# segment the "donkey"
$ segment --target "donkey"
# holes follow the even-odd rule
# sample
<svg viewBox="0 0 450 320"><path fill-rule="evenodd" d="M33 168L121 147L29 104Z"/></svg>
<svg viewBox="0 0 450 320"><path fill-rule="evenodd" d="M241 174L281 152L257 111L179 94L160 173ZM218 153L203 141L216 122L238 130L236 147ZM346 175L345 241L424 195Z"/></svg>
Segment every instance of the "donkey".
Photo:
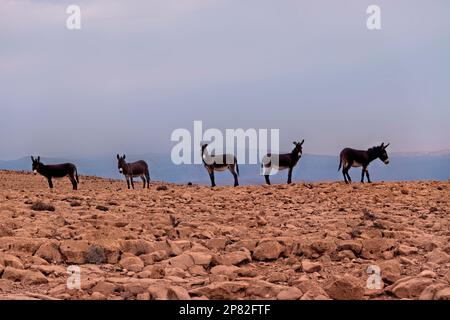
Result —
<svg viewBox="0 0 450 320"><path fill-rule="evenodd" d="M68 176L73 186L73 190L77 190L77 185L79 182L78 174L77 173L77 169L75 165L71 163L67 163L51 165L44 165L40 160L40 155L36 159L31 155L32 165L32 170L34 174L38 173L44 176L48 179L49 188L53 189L52 178L60 178Z"/></svg>
<svg viewBox="0 0 450 320"><path fill-rule="evenodd" d="M133 177L141 177L143 184L143 188L149 188L150 177L149 172L148 165L145 161L141 160L132 163L128 163L125 161L126 155L121 156L117 153L118 166L119 172L125 176L127 184L128 189L130 189L130 183L133 190L134 188L134 184Z"/></svg>
<svg viewBox="0 0 450 320"><path fill-rule="evenodd" d="M371 183L368 170L368 165L374 160L378 158L382 161L387 165L389 162L388 156L386 150L390 143L384 146L384 142L379 146L373 147L366 150L357 150L349 148L343 149L340 154L340 161L338 171L342 168L342 172L344 177L345 184L346 183L352 182L351 178L348 173L349 169L352 167L362 167L361 182L362 184L364 181L364 175L366 175L368 183Z"/></svg>
<svg viewBox="0 0 450 320"><path fill-rule="evenodd" d="M262 165L261 165L265 179L266 183L270 185L270 181L269 176L272 169L281 170L288 169L288 177L287 182L288 184L292 183L292 173L293 169L296 165L302 155L302 146L304 142L304 138L301 142L293 142L294 146L295 146L291 153L283 154L273 154L269 153L264 156L262 160Z"/></svg>
<svg viewBox="0 0 450 320"><path fill-rule="evenodd" d="M215 154L210 155L206 149L209 144L201 144L201 149L202 161L209 174L211 182L211 186L214 187L216 186L215 181L214 171L224 171L227 169L230 171L234 178L234 187L239 185L238 181L239 169L236 157L230 154L214 155Z"/></svg>

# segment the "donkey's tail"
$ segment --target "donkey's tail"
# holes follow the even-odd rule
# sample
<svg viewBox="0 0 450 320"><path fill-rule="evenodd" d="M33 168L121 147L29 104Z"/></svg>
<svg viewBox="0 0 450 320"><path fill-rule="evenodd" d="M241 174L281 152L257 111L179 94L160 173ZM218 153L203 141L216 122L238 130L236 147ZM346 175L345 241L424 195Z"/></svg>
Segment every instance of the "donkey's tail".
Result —
<svg viewBox="0 0 450 320"><path fill-rule="evenodd" d="M342 157L340 157L340 161L338 169L339 172L342 166Z"/></svg>

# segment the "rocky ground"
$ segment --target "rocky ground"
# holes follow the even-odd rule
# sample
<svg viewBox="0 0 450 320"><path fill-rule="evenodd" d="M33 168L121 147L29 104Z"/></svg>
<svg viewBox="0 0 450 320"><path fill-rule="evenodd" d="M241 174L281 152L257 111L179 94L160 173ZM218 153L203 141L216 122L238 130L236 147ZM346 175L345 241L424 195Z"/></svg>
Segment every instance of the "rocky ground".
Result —
<svg viewBox="0 0 450 320"><path fill-rule="evenodd" d="M83 176L78 191L72 191L68 179L56 180L54 192L49 190L45 178L26 173L0 171L0 299L450 299L450 241L449 182L401 182L346 185L340 182L265 186L225 187L187 186L153 183L148 191L140 189L127 191L125 182ZM81 273L79 290L68 272L69 266L78 266Z"/></svg>

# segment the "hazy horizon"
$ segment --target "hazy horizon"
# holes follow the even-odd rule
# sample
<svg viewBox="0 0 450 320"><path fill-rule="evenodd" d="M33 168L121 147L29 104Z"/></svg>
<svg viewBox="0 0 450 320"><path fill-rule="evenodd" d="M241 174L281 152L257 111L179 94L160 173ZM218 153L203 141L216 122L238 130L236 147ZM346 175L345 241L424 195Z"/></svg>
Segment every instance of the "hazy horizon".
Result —
<svg viewBox="0 0 450 320"><path fill-rule="evenodd" d="M280 129L280 150L289 151L293 140L305 139L304 153L336 156L344 146L365 149L383 142L391 142L389 153L415 152L419 153L450 150L448 122L450 118L450 19L450 2L443 0L429 2L417 0L381 1L349 0L337 2L288 0L281 2L265 0L203 0L67 1L7 0L0 3L0 160L11 160L30 155L71 158L87 158L119 153L138 154L152 153L167 154L176 143L170 140L171 132L178 128L193 129L193 120L202 120L205 128ZM366 9L371 3L381 6L382 30L370 31L366 28ZM82 30L66 29L66 7L70 4L80 5Z"/></svg>

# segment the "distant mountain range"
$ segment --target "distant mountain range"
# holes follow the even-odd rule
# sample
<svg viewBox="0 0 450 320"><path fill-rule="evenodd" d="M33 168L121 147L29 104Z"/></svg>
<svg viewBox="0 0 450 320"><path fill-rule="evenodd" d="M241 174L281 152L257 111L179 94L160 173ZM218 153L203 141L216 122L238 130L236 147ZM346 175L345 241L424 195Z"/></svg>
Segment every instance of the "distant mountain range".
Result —
<svg viewBox="0 0 450 320"><path fill-rule="evenodd" d="M450 178L450 151L423 154L415 153L399 153L390 155L390 164L386 166L380 160L375 160L369 168L372 180L377 181L422 180L439 180L444 181ZM209 184L209 177L203 165L173 165L169 155L159 154L144 154L142 155L127 155L127 160L131 161L141 159L149 161L151 180L165 181L182 184L190 182L197 184ZM339 160L337 156L318 155L304 154L293 173L293 181L319 181L342 180L342 174L337 171ZM115 157L100 157L76 159L52 158L41 157L41 161L47 164L66 162L72 162L77 165L79 174L98 176L108 178L122 179L124 177L119 174ZM264 178L260 174L260 165L246 165L240 164L240 184L264 184ZM31 171L31 160L29 156L15 160L7 161L0 161L0 169ZM232 184L233 179L230 173L227 171L215 173L217 185ZM272 177L271 182L276 183L286 182L288 172L285 170ZM350 169L350 174L354 181L359 181L361 168Z"/></svg>

